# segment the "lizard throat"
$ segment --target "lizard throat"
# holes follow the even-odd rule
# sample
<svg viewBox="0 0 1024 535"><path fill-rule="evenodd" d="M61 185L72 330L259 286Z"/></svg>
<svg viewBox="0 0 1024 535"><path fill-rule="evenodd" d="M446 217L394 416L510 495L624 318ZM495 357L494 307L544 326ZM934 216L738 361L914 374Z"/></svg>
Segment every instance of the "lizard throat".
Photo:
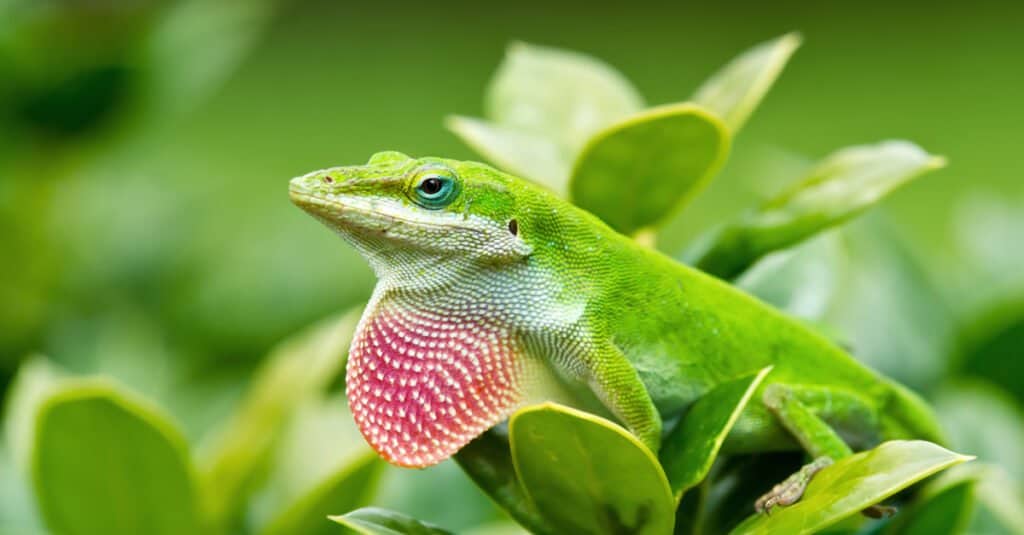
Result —
<svg viewBox="0 0 1024 535"><path fill-rule="evenodd" d="M367 311L353 342L347 368L347 394L350 407L360 430L367 442L387 461L404 467L426 467L447 459L474 438L508 416L520 402L522 372L514 339L508 331L483 316L466 312L442 315L418 310L402 304L384 301Z"/></svg>

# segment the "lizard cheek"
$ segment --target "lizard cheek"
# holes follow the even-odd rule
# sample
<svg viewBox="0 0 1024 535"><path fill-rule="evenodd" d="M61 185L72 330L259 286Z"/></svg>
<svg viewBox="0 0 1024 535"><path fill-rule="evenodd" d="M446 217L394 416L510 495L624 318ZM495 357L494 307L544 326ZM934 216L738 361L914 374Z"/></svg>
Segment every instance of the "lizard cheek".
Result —
<svg viewBox="0 0 1024 535"><path fill-rule="evenodd" d="M352 345L347 371L347 397L358 427L366 440L387 462L406 467L426 467L447 459L474 438L505 418L520 402L520 378L514 345L503 329L472 318L445 317L405 311L398 306L381 304L376 310L368 311Z"/></svg>

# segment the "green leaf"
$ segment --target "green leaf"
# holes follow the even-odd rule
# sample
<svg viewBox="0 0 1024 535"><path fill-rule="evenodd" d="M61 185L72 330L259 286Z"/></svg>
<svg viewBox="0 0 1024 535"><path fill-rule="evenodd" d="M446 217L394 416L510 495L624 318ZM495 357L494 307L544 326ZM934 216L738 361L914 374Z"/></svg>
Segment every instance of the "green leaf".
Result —
<svg viewBox="0 0 1024 535"><path fill-rule="evenodd" d="M1024 511L1019 504L1024 503L1024 493L1019 482L1013 482L1003 467L981 463L976 466L972 464L963 468L969 468L977 482L975 489L978 502L976 515L971 524L971 532L976 533L1003 533L1015 535L1024 535Z"/></svg>
<svg viewBox="0 0 1024 535"><path fill-rule="evenodd" d="M343 396L338 395L306 403L298 409L282 432L264 488L251 499L248 518L250 525L261 526L256 532L266 534L300 534L333 533L337 528L326 517L339 511L349 511L369 504L376 492L381 474L386 463L368 447L357 428Z"/></svg>
<svg viewBox="0 0 1024 535"><path fill-rule="evenodd" d="M817 532L886 498L928 476L971 459L924 441L889 441L871 450L852 455L817 473L808 486L802 499L793 505L773 510L772 515L760 514L751 516L731 533L738 534L775 533L800 534Z"/></svg>
<svg viewBox="0 0 1024 535"><path fill-rule="evenodd" d="M828 327L829 336L836 339L860 360L889 377L920 391L932 391L948 369L947 360L936 357L950 354L950 338L933 333L956 331L956 321L943 287L933 281L926 267L899 239L891 224L877 211L847 225L824 232L794 247L769 254L743 273L736 281L739 286L785 311L820 327Z"/></svg>
<svg viewBox="0 0 1024 535"><path fill-rule="evenodd" d="M546 524L520 485L513 461L508 436L492 428L478 437L461 449L454 458L459 465L473 481L520 524L536 534L553 534L558 532Z"/></svg>
<svg viewBox="0 0 1024 535"><path fill-rule="evenodd" d="M1016 480L1024 482L1024 458L1021 454L1021 446L1024 442L1024 414L1011 397L998 388L983 381L974 380L947 385L937 392L934 401L935 411L954 448L977 456L980 461L999 465Z"/></svg>
<svg viewBox="0 0 1024 535"><path fill-rule="evenodd" d="M310 492L293 503L284 511L276 517L260 532L264 535L277 535L328 534L337 532L326 516L335 511L353 509L366 503L373 492L384 465L375 452L367 452L358 461L331 475L314 488Z"/></svg>
<svg viewBox="0 0 1024 535"><path fill-rule="evenodd" d="M347 528L348 532L364 535L450 535L450 532L429 523L420 521L396 512L374 507L368 507L353 511L343 515L328 517L333 521Z"/></svg>
<svg viewBox="0 0 1024 535"><path fill-rule="evenodd" d="M508 47L505 58L491 82L485 104L487 117L497 124L522 131L541 135L555 142L561 149L567 161L571 161L573 154L598 130L643 108L642 99L626 78L605 63L581 53L522 43L513 43Z"/></svg>
<svg viewBox="0 0 1024 535"><path fill-rule="evenodd" d="M942 167L945 160L928 154L914 144L904 141L889 141L877 144L845 148L827 157L792 188L770 200L738 221L732 223L719 230L704 251L698 254L695 263L700 269L722 278L732 279L744 271L757 260L768 253L794 245L826 229L847 221L878 202L891 192L924 172Z"/></svg>
<svg viewBox="0 0 1024 535"><path fill-rule="evenodd" d="M571 165L581 148L597 131L642 109L643 101L631 84L619 73L599 60L580 53L514 42L490 84L486 101L487 121L457 116L447 119L447 128L499 168L545 185L562 197L566 196Z"/></svg>
<svg viewBox="0 0 1024 535"><path fill-rule="evenodd" d="M940 484L936 486L929 485L916 500L912 506L901 511L890 526L883 534L888 535L955 535L963 532L971 516L974 503L974 489L975 481L971 479L963 479L952 483L936 482Z"/></svg>
<svg viewBox="0 0 1024 535"><path fill-rule="evenodd" d="M618 231L630 234L663 222L701 189L721 166L728 152L729 134L719 120L698 107L686 103L655 108L635 115L600 132L590 139L576 161L569 184L570 197L575 204L592 212Z"/></svg>
<svg viewBox="0 0 1024 535"><path fill-rule="evenodd" d="M28 475L30 458L34 441L35 426L40 405L60 382L64 374L43 356L33 356L21 365L11 385L6 402L3 422L5 437L16 468L24 475Z"/></svg>
<svg viewBox="0 0 1024 535"><path fill-rule="evenodd" d="M811 322L822 322L842 290L841 286L849 276L847 267L851 259L843 242L842 229L834 229L820 234L795 247L778 251L767 255L740 275L735 281L736 285L766 302L796 317Z"/></svg>
<svg viewBox="0 0 1024 535"><path fill-rule="evenodd" d="M225 80L242 60L271 18L275 0L258 0L238 2L206 2L202 0L188 0L174 4L146 40L142 53L145 60L148 87L145 92L148 111L163 114L185 110L201 101Z"/></svg>
<svg viewBox="0 0 1024 535"><path fill-rule="evenodd" d="M547 403L520 410L512 416L510 424L511 449L516 471L524 489L548 524L560 533L619 533L660 534L671 533L674 519L675 503L665 475L652 453L627 431L603 418L552 403Z"/></svg>
<svg viewBox="0 0 1024 535"><path fill-rule="evenodd" d="M327 320L284 342L274 350L254 379L250 391L208 451L201 457L205 506L216 526L228 526L240 512L241 506L265 473L282 427L301 404L320 395L343 368L353 333L362 311L355 309L340 317Z"/></svg>
<svg viewBox="0 0 1024 535"><path fill-rule="evenodd" d="M1024 296L1005 294L1002 300L968 318L959 329L956 351L952 357L952 367L960 376L970 376L982 378L998 386L1016 398L1017 404L1024 404L1024 359L1019 358L1021 348L1024 343Z"/></svg>
<svg viewBox="0 0 1024 535"><path fill-rule="evenodd" d="M738 417L763 379L772 368L768 367L755 374L721 384L698 399L664 441L659 456L674 495L677 500L688 490L699 483L707 476L723 442Z"/></svg>
<svg viewBox="0 0 1024 535"><path fill-rule="evenodd" d="M42 535L46 533L42 525L42 521L36 511L36 505L24 473L20 468L15 465L9 451L4 444L0 444L0 533L7 534L34 535Z"/></svg>
<svg viewBox="0 0 1024 535"><path fill-rule="evenodd" d="M447 118L446 127L500 169L547 186L560 196L565 197L570 164L568 159L555 143L546 137L478 119L457 116Z"/></svg>
<svg viewBox="0 0 1024 535"><path fill-rule="evenodd" d="M728 533L754 512L755 501L776 484L784 480L806 464L805 453L797 451L759 452L755 454L721 456L714 466L710 475L702 484L683 495L683 502L691 498L693 493L709 485L704 499L705 503L698 516L701 528L698 533L709 534ZM688 506L684 503L680 503L680 510Z"/></svg>
<svg viewBox="0 0 1024 535"><path fill-rule="evenodd" d="M692 101L719 116L734 135L742 126L773 84L792 55L802 42L800 36L794 32L769 41L758 44L734 59L714 74L695 92Z"/></svg>
<svg viewBox="0 0 1024 535"><path fill-rule="evenodd" d="M77 381L66 383L46 399L39 412L32 465L38 504L48 527L57 534L164 534L201 533L203 527L199 512L193 472L185 442L179 431L155 409L106 383Z"/></svg>

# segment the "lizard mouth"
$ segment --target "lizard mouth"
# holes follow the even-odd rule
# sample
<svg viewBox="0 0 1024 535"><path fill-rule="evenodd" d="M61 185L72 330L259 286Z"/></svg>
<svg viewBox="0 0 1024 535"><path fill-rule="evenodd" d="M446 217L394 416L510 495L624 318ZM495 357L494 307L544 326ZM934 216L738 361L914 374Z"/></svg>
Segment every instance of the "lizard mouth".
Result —
<svg viewBox="0 0 1024 535"><path fill-rule="evenodd" d="M342 199L328 196L307 190L293 184L289 192L292 202L315 217L330 223L371 228L378 230L386 230L401 225L444 232L453 230L477 234L485 234L482 229L464 224L455 216L448 218L443 221L399 215L388 209L386 203L370 201L356 197Z"/></svg>
<svg viewBox="0 0 1024 535"><path fill-rule="evenodd" d="M398 466L422 468L445 460L482 433L506 418L520 402L520 370L515 343L502 329L479 318L439 315L404 309L393 304L382 304L366 312L351 349L347 369L346 388L349 404L359 429L369 444L387 461Z"/></svg>

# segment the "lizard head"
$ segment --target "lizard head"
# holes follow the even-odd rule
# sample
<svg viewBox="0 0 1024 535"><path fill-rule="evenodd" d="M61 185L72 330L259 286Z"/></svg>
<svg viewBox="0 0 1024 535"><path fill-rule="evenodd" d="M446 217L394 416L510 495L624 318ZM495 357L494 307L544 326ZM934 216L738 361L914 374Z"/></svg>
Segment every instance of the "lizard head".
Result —
<svg viewBox="0 0 1024 535"><path fill-rule="evenodd" d="M512 262L528 255L532 249L519 235L519 224L514 215L515 201L511 179L483 164L435 158L414 159L398 152L381 152L372 156L366 165L335 167L316 171L293 179L290 184L290 196L293 202L348 240L365 256L381 279L388 279L391 286L442 284L459 274L459 266L482 262L490 264ZM419 276L426 269L430 277Z"/></svg>
<svg viewBox="0 0 1024 535"><path fill-rule="evenodd" d="M309 173L291 180L290 199L353 244L368 260L378 275L377 301L367 307L353 340L346 370L346 389L350 408L364 438L385 458L396 465L420 467L442 461L488 428L503 420L524 397L525 388L534 383L512 331L495 319L496 304L475 302L468 306L448 306L466 287L493 288L496 282L479 278L508 267L514 271L535 247L524 238L541 214L551 214L538 202L540 190L482 164L434 158L414 159L394 151L375 154L366 165L335 167Z"/></svg>

